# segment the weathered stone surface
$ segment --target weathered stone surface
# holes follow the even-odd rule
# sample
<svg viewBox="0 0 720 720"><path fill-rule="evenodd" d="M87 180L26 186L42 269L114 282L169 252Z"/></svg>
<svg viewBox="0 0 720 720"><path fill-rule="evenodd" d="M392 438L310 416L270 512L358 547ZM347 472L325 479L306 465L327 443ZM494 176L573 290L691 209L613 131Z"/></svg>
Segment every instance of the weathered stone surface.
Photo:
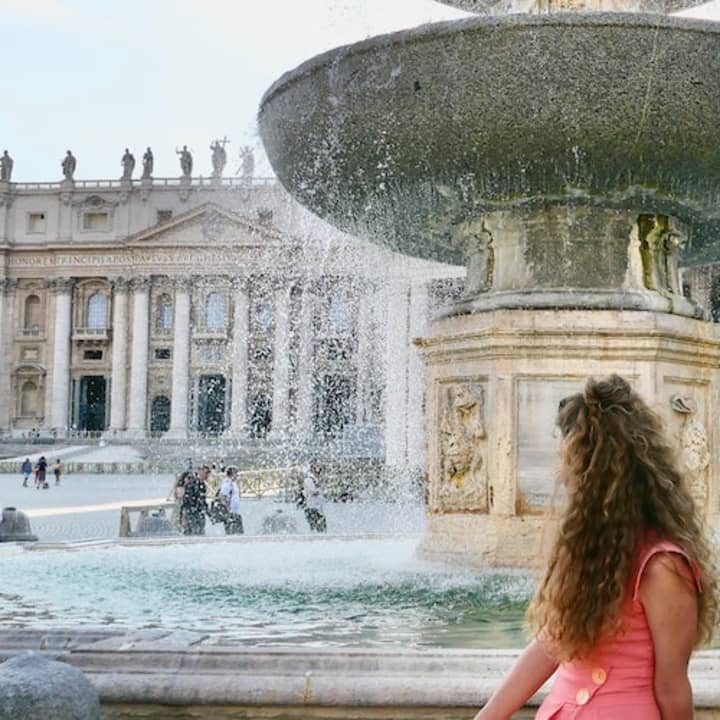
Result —
<svg viewBox="0 0 720 720"><path fill-rule="evenodd" d="M63 663L48 659L40 655L29 653L12 658L0 666L0 720L102 720L98 693L82 672Z"/></svg>
<svg viewBox="0 0 720 720"><path fill-rule="evenodd" d="M656 15L606 13L481 17L427 26L375 38L320 55L280 78L266 93L259 112L261 134L271 162L283 184L306 206L340 227L411 255L464 264L466 244L453 237L453 227L495 210L549 205L587 205L673 215L692 222L703 214L718 216L717 189L720 185L720 27L717 23Z"/></svg>
<svg viewBox="0 0 720 720"><path fill-rule="evenodd" d="M703 0L435 0L440 3L478 14L498 14L510 12L555 11L590 11L641 12L672 12L697 5L702 4Z"/></svg>
<svg viewBox="0 0 720 720"><path fill-rule="evenodd" d="M716 415L714 389L720 382L720 331L716 324L655 312L515 310L494 311L437 319L421 345L427 369L426 421L428 429L427 459L429 520L420 553L426 558L477 566L528 566L551 541L543 512L556 493L557 440L552 435L559 400L582 389L588 376L602 377L615 372L627 378L664 418L671 438L686 455L682 462L698 469L696 500L712 527L719 523L720 493L715 461L707 431ZM456 487L448 481L448 397L459 388L483 388L484 407L482 431L487 437L466 443L479 451L487 494L465 495L463 504L447 505L447 491ZM680 397L695 409L690 426L687 415L673 410L672 399Z"/></svg>

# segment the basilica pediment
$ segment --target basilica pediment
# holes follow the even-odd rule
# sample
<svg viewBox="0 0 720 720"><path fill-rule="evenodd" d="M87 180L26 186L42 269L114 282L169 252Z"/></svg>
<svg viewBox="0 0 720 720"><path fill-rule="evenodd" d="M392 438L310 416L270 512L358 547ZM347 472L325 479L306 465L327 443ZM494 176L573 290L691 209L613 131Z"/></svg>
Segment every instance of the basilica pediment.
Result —
<svg viewBox="0 0 720 720"><path fill-rule="evenodd" d="M166 247L231 247L282 244L286 239L272 224L271 217L266 214L258 213L258 219L250 219L213 203L208 203L199 207L191 209L164 222L159 223L129 237L122 242L125 246L137 248Z"/></svg>

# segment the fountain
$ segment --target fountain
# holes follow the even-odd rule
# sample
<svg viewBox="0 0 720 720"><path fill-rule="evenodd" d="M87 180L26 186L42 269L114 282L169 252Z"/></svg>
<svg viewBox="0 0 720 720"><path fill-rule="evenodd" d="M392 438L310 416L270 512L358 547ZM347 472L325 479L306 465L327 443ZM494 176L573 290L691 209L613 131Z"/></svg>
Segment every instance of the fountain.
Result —
<svg viewBox="0 0 720 720"><path fill-rule="evenodd" d="M32 542L37 541L38 537L32 534L29 520L25 513L13 507L7 507L2 509L2 514L0 518L0 543L5 542Z"/></svg>
<svg viewBox="0 0 720 720"><path fill-rule="evenodd" d="M339 227L409 255L467 265L465 295L434 319L428 337L417 340L425 357L429 527L423 545L424 556L478 565L525 565L532 559L553 483L553 417L558 400L581 387L587 375L625 374L666 416L702 511L715 522L719 511L714 451L718 444L716 383L720 378L720 335L683 291L678 270L680 252L688 246L694 254L720 213L720 27L714 23L655 14L595 12L491 15L523 8L521 3L447 1L488 15L436 24L374 38L322 54L281 77L266 93L259 112L260 131L270 160L281 182L302 204ZM678 3L639 2L637 10L675 10Z"/></svg>

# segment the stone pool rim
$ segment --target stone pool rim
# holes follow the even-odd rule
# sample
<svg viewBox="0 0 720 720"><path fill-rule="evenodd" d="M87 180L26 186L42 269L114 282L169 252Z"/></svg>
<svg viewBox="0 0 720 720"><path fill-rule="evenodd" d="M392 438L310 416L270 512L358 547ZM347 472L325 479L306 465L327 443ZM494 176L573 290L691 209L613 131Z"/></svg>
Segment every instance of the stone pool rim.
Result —
<svg viewBox="0 0 720 720"><path fill-rule="evenodd" d="M84 672L99 691L103 705L218 706L360 708L478 708L495 689L521 651L517 650L348 650L344 649L248 648L236 645L202 646L203 636L197 633L158 631L137 631L123 634L101 629L79 629L75 627L50 631L0 631L0 661L30 650L70 664ZM720 670L720 651L700 651L693 655L690 673L697 709L720 709L720 687L716 681ZM542 689L528 704L533 707L539 704L547 689Z"/></svg>

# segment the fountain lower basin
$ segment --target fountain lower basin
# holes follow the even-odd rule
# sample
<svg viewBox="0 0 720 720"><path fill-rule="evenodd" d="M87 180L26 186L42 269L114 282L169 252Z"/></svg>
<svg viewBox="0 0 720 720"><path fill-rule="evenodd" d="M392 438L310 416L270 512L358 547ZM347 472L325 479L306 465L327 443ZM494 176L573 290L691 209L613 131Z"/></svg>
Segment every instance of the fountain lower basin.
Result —
<svg viewBox="0 0 720 720"><path fill-rule="evenodd" d="M430 647L467 648L520 647L524 644L523 624L524 608L533 586L528 574L509 571L476 572L419 561L416 557L417 537L355 538L347 537L270 540L262 538L182 542L163 540L65 546L76 552L56 550L2 553L3 579L0 630L19 628L35 629L74 626L116 628L161 629L171 632L192 632L206 637L208 642L232 642L244 645L310 647Z"/></svg>

